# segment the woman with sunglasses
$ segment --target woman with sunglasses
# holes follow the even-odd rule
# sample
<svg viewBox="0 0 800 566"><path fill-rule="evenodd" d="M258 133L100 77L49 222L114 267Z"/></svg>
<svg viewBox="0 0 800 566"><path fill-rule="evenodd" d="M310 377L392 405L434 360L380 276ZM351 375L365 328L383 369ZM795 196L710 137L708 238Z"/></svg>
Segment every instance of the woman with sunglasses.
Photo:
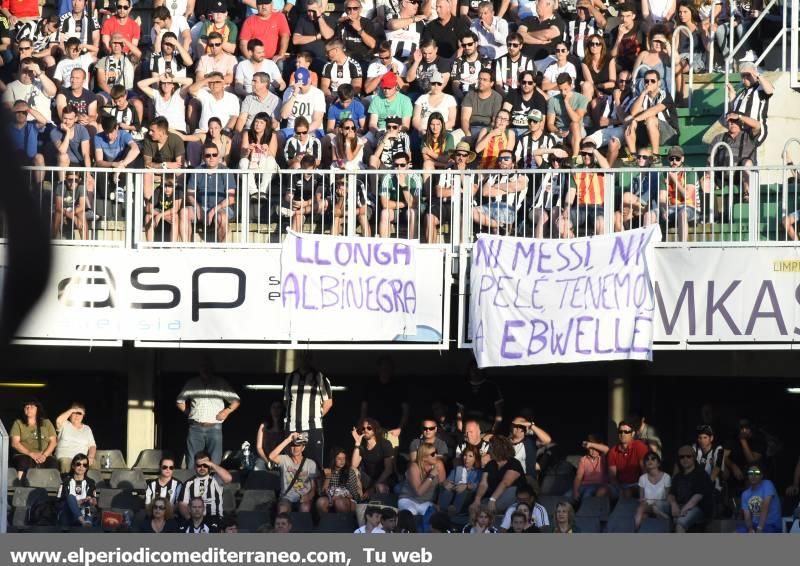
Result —
<svg viewBox="0 0 800 566"><path fill-rule="evenodd" d="M668 501L669 490L671 486L671 476L661 469L661 458L655 451L649 451L644 458L644 465L645 473L641 475L639 479L640 503L634 518L635 530L638 532L644 517L653 516L668 520L670 516L670 505Z"/></svg>
<svg viewBox="0 0 800 566"><path fill-rule="evenodd" d="M183 483L174 477L175 462L172 456L164 455L161 459L159 465L159 475L155 478L146 482L145 497L145 504L149 505L158 498L165 498L172 505L176 505L182 492Z"/></svg>
<svg viewBox="0 0 800 566"><path fill-rule="evenodd" d="M63 504L61 515L61 524L66 527L75 526L92 527L97 516L95 492L96 486L94 480L86 476L89 466L89 460L85 454L79 453L74 456L71 463L71 470L60 487L57 496Z"/></svg>
<svg viewBox="0 0 800 566"><path fill-rule="evenodd" d="M327 513L333 511L341 513L354 513L356 506L356 502L362 500L363 492L358 471L351 466L345 450L341 448L335 448L331 451L330 468L324 469L324 480L322 486L322 494L317 500L316 505L319 513Z"/></svg>
<svg viewBox="0 0 800 566"><path fill-rule="evenodd" d="M569 74L573 81L573 84L577 86L578 73L574 64L568 60L569 52L569 45L564 41L559 41L555 47L555 55L556 61L550 64L545 70L543 75L542 88L550 98L559 94L557 82L557 77L563 73Z"/></svg>
<svg viewBox="0 0 800 566"><path fill-rule="evenodd" d="M671 66L671 44L668 26L661 24L656 24L650 30L648 34L647 49L641 51L636 59L633 68L634 91L637 95L644 90L644 79L645 73L652 70L657 71L662 79L663 88L669 93L672 79Z"/></svg>
<svg viewBox="0 0 800 566"><path fill-rule="evenodd" d="M427 125L422 140L422 146L421 151L423 162L423 169L428 170L439 169L443 169L447 167L451 160L450 151L453 149L454 143L452 136L447 129L443 115L439 112L432 112L427 119Z"/></svg>
<svg viewBox="0 0 800 566"><path fill-rule="evenodd" d="M508 110L501 109L494 116L492 127L483 127L479 132L475 146L475 152L480 155L480 162L478 168L483 169L489 169L496 167L496 163L501 153L505 150L509 150L513 151L516 141L516 135L514 130L509 127L511 114Z"/></svg>
<svg viewBox="0 0 800 566"><path fill-rule="evenodd" d="M358 136L357 123L351 118L344 118L339 124L331 147L332 151L332 161L331 169L341 169L351 171L357 171L365 168L363 157L365 141Z"/></svg>
<svg viewBox="0 0 800 566"><path fill-rule="evenodd" d="M179 532L178 523L173 517L173 506L168 499L161 497L156 497L146 506L146 517L139 526L138 532L151 534L170 533L175 533Z"/></svg>
<svg viewBox="0 0 800 566"><path fill-rule="evenodd" d="M616 85L617 70L612 58L608 56L606 45L602 37L597 34L592 34L585 40L585 55L581 66L584 80L582 84L582 93L595 104L598 98L611 95Z"/></svg>
<svg viewBox="0 0 800 566"><path fill-rule="evenodd" d="M398 510L410 510L414 515L424 515L435 508L434 502L438 486L446 480L446 473L444 464L437 454L436 445L426 442L420 445L416 452L416 460L410 463L405 475L405 480L402 484L398 496Z"/></svg>
<svg viewBox="0 0 800 566"><path fill-rule="evenodd" d="M389 494L394 483L394 472L395 468L394 449L389 441L384 437L384 433L379 423L375 419L367 417L361 420L358 428L354 427L351 433L355 443L351 461L352 468L360 470L362 483L365 488L364 493L365 499L377 494Z"/></svg>
<svg viewBox="0 0 800 566"><path fill-rule="evenodd" d="M435 113L439 114L443 117L447 131L452 130L455 126L457 114L457 102L453 96L443 92L443 77L438 71L434 71L430 79L430 87L428 91L417 99L414 104L414 111L412 119L412 125L420 136L425 135L429 118Z"/></svg>
<svg viewBox="0 0 800 566"><path fill-rule="evenodd" d="M95 463L96 443L91 428L83 422L86 410L84 404L75 402L68 409L59 415L56 420L56 429L58 433L58 437L55 455L58 461L62 473L69 473L71 462L76 454L86 454L90 467Z"/></svg>

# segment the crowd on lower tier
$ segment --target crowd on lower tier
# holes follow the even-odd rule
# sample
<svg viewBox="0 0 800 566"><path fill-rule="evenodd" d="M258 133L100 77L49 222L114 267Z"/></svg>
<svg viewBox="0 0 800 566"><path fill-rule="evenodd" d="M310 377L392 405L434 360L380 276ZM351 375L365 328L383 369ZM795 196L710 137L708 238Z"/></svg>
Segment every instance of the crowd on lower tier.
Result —
<svg viewBox="0 0 800 566"><path fill-rule="evenodd" d="M742 532L784 532L783 517L793 511L800 493L800 459L783 499L768 475L778 473L774 454L781 441L745 418L737 422L729 439L710 420L697 426L695 435L665 445L653 425L635 414L618 423L615 442L605 442L599 434L587 434L582 444L585 453L567 458L558 445L558 432L550 433L526 409L513 416L504 413L504 399L499 387L472 364L465 382L454 385L451 403L436 401L418 426L409 420L411 408L406 388L395 378L390 358L381 359L377 378L368 384L362 398L360 416L353 421L351 446L326 449L324 418L335 406L330 380L306 358L284 381L283 401L275 401L256 432L254 451L246 441L240 451L222 458L223 423L240 408L241 398L206 362L198 376L187 381L175 402L188 421L185 461L194 474L175 478L183 458L164 453L158 463L157 476L147 481L143 495L146 512L128 521L128 528L146 531L217 532L236 528L236 516L225 512L225 493L236 474L246 488L248 475L268 468L277 471L280 485L260 504L270 503L275 516L265 517L263 530L290 528L292 513L358 515L364 524L355 532L447 532L455 529L468 533L518 532L580 532L575 515L587 501L606 500L629 512L635 531L649 518L661 518L677 532L702 531L715 519L738 518ZM84 422L85 406L76 402L57 417L55 425L46 418L42 404L30 400L10 429L13 465L21 483L34 468L60 468L64 479L58 494L58 519L64 527L98 525L97 483L87 474L90 468L108 468L96 459L97 449L91 428ZM539 502L545 496L559 500L550 510Z"/></svg>
<svg viewBox="0 0 800 566"><path fill-rule="evenodd" d="M654 167L662 165L662 149L678 143L677 105L685 103L688 71L718 70L731 56L741 75L741 86L729 90L730 110L703 138L711 146L725 140L734 155L717 152L718 163L757 164L757 148L766 139L768 103L775 89L753 64L769 36L769 17L741 41L764 7L758 2L734 5L727 0L705 0L626 3L601 0L347 0L327 4L317 0L153 0L152 6L130 0L61 0L43 15L36 0L22 0L0 8L0 80L4 106L16 116L7 125L22 164L61 166L58 175L32 174L33 185L53 191L53 234L70 223L84 239L96 213L95 198L120 198L131 179L123 171L92 175L69 171L70 167L148 168L143 187L148 239L159 229L174 241L190 241L198 227L212 226L205 235L223 241L246 200L273 195L278 168L353 171L422 168L426 175L401 175L384 182L363 182L356 194L361 233L386 236L401 216L426 241L435 241L454 192L471 190L479 202L473 221L489 230L508 231L516 214L534 202L542 177L521 180L502 175L476 182L447 170L585 168L632 163ZM684 156L676 151L668 161L673 174L652 187L638 187L618 197L616 229L634 222L670 222L681 234L700 212L698 187L681 176ZM592 175L574 176L547 202L539 203L533 230L562 237L600 230L601 180ZM284 215L296 230L310 214L330 216L334 234L342 228L344 190L341 179L305 181L298 175L280 183L274 215ZM202 169L189 178L168 172L187 168ZM240 180L221 169L247 171ZM794 235L794 215L785 221ZM739 51L729 53L731 35Z"/></svg>

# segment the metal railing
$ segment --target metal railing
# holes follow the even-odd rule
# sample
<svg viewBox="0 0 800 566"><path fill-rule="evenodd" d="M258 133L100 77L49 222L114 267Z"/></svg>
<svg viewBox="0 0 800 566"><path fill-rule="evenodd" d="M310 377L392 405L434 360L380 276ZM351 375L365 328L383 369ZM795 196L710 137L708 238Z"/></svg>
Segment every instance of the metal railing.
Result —
<svg viewBox="0 0 800 566"><path fill-rule="evenodd" d="M694 36L687 26L682 25L676 27L673 31L672 42L671 63L672 73L678 73L677 69L678 45L681 33L685 33L688 37L689 41L688 88L688 95L687 99L689 108L692 108L692 99L694 84ZM672 100L676 101L676 85L677 81L674 75L671 85L671 92Z"/></svg>
<svg viewBox="0 0 800 566"><path fill-rule="evenodd" d="M0 533L6 533L8 526L7 522L8 518L8 495L9 480L13 481L16 478L9 478L9 461L10 439L6 429L3 424L2 420L0 420L0 496Z"/></svg>
<svg viewBox="0 0 800 566"><path fill-rule="evenodd" d="M41 207L51 218L53 240L68 245L85 244L126 247L259 247L280 245L286 230L322 234L411 239L455 247L473 241L477 233L494 233L524 237L569 238L623 230L659 222L667 244L682 242L776 242L796 239L791 214L800 208L796 165L751 168L734 166L730 147L723 143L712 148L711 161L716 167L670 169L666 167L604 169L548 169L361 171L311 170L283 170L264 173L269 179L263 182L249 170L126 170L124 180L108 181L120 170L27 168L27 175ZM717 154L724 149L728 157L717 163Z"/></svg>

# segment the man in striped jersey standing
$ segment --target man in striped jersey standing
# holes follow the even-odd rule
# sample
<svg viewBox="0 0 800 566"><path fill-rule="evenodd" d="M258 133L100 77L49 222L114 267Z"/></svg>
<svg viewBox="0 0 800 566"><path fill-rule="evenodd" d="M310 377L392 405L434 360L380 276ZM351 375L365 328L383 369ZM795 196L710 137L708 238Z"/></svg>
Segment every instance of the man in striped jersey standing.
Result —
<svg viewBox="0 0 800 566"><path fill-rule="evenodd" d="M331 384L326 376L311 366L311 353L305 353L298 368L287 376L284 388L284 401L286 408L286 424L287 432L307 433L307 446L306 451L307 457L314 460L320 469L324 464L324 435L322 419L330 410L333 405Z"/></svg>

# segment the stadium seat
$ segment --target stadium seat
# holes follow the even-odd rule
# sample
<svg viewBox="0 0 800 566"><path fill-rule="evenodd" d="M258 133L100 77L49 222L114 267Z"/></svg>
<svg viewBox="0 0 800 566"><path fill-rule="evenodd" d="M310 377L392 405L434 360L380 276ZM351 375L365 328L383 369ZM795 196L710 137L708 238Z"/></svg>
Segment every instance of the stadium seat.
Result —
<svg viewBox="0 0 800 566"><path fill-rule="evenodd" d="M140 452L133 467L134 470L139 470L145 473L158 473L161 458L163 454L163 450L153 449L145 449Z"/></svg>
<svg viewBox="0 0 800 566"><path fill-rule="evenodd" d="M607 531L615 533L630 533L634 532L634 516L639 503L637 499L627 498L623 498L619 500L608 518Z"/></svg>
<svg viewBox="0 0 800 566"><path fill-rule="evenodd" d="M601 533L601 524L600 520L596 517L585 517L577 517L575 518L577 528L583 533Z"/></svg>
<svg viewBox="0 0 800 566"><path fill-rule="evenodd" d="M108 484L114 489L125 489L139 491L145 491L145 478L140 470L114 470L111 475L111 478Z"/></svg>
<svg viewBox="0 0 800 566"><path fill-rule="evenodd" d="M271 511L276 502L276 496L274 491L270 490L247 490L242 492L242 498L237 508L237 512L246 511Z"/></svg>
<svg viewBox="0 0 800 566"><path fill-rule="evenodd" d="M98 507L103 510L130 510L135 513L144 508L144 499L135 495L130 490L110 488L108 489L98 490Z"/></svg>
<svg viewBox="0 0 800 566"><path fill-rule="evenodd" d="M643 520L639 530L640 533L667 533L671 532L671 523L668 519L664 519L655 517L648 517Z"/></svg>
<svg viewBox="0 0 800 566"><path fill-rule="evenodd" d="M254 470L249 473L244 484L244 490L271 490L276 491L280 489L280 477L278 471L256 471Z"/></svg>
<svg viewBox="0 0 800 566"><path fill-rule="evenodd" d="M86 476L94 481L98 490L106 486L106 480L104 479L101 471L93 469L89 469Z"/></svg>
<svg viewBox="0 0 800 566"><path fill-rule="evenodd" d="M312 515L308 512L292 512L290 514L292 526L292 532L308 533L313 532L314 528L313 527Z"/></svg>
<svg viewBox="0 0 800 566"><path fill-rule="evenodd" d="M571 465L572 465L576 470L578 466L581 458L584 455L580 454L573 454L566 456L565 461Z"/></svg>
<svg viewBox="0 0 800 566"><path fill-rule="evenodd" d="M560 496L550 495L539 496L536 500L536 502L543 506L547 512L551 524L554 522L556 505L560 502L566 499Z"/></svg>
<svg viewBox="0 0 800 566"><path fill-rule="evenodd" d="M227 489L227 485L223 492L223 513L227 515L235 511L236 508L235 493L233 490Z"/></svg>
<svg viewBox="0 0 800 566"><path fill-rule="evenodd" d="M321 533L351 533L358 527L353 513L321 513L319 523L316 530Z"/></svg>
<svg viewBox="0 0 800 566"><path fill-rule="evenodd" d="M27 528L27 520L29 511L35 504L48 498L48 494L46 488L36 487L16 487L11 501L13 512L11 523L13 527L19 530Z"/></svg>
<svg viewBox="0 0 800 566"><path fill-rule="evenodd" d="M121 450L110 450L96 450L95 460L98 466L103 467L104 459L107 455L110 459L110 469L127 469L128 467Z"/></svg>
<svg viewBox="0 0 800 566"><path fill-rule="evenodd" d="M248 510L250 511L239 511L236 515L236 520L239 531L252 533L257 532L259 528L266 524L271 527L270 514L262 511Z"/></svg>
<svg viewBox="0 0 800 566"><path fill-rule="evenodd" d="M576 470L571 464L566 461L561 461L548 470L540 481L540 495L548 495L561 496L572 488L573 481L575 476Z"/></svg>
<svg viewBox="0 0 800 566"><path fill-rule="evenodd" d="M178 480L184 483L192 478L196 475L195 470L191 469L177 468L173 470L173 477Z"/></svg>
<svg viewBox="0 0 800 566"><path fill-rule="evenodd" d="M593 496L591 497L586 497L581 500L580 505L576 513L576 517L585 517L589 518L594 517L598 518L601 522L607 522L610 510L610 499L606 496Z"/></svg>
<svg viewBox="0 0 800 566"><path fill-rule="evenodd" d="M27 471L25 478L29 487L39 488L43 488L50 492L54 493L57 492L62 482L61 475L57 469L40 469L34 468Z"/></svg>

